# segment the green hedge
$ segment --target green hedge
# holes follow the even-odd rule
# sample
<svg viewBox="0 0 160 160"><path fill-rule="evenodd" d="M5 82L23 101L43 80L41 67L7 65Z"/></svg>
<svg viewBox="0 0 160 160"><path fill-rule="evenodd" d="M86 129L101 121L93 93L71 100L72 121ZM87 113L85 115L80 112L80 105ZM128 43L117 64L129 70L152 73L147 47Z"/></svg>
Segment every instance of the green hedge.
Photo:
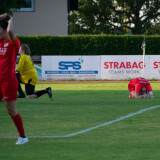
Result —
<svg viewBox="0 0 160 160"><path fill-rule="evenodd" d="M21 43L25 43L30 45L32 53L32 55L140 55L142 54L141 45L143 41L144 37L143 35L141 36L133 36L125 35L121 36L115 35L72 35L70 36L16 36L20 39ZM155 55L160 54L160 36L146 36L146 54L153 55Z"/></svg>

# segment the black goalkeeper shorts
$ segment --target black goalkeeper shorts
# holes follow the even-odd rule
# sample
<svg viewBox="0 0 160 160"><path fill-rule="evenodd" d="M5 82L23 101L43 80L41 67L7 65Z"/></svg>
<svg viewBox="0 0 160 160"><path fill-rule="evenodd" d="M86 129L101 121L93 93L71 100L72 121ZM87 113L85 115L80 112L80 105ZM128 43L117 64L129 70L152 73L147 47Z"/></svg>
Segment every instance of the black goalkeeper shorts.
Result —
<svg viewBox="0 0 160 160"><path fill-rule="evenodd" d="M31 95L34 94L35 90L35 86L30 84L26 84L25 82L25 90L27 95Z"/></svg>

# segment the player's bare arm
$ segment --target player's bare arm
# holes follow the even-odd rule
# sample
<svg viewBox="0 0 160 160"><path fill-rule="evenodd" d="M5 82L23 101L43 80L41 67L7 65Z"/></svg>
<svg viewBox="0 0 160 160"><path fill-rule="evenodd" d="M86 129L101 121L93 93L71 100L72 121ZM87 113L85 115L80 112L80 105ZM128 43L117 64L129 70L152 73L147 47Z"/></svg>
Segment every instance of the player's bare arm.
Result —
<svg viewBox="0 0 160 160"><path fill-rule="evenodd" d="M132 98L139 99L145 99L149 98L149 95L145 94L144 95L140 95L140 94L135 92L134 90L132 93Z"/></svg>
<svg viewBox="0 0 160 160"><path fill-rule="evenodd" d="M8 33L10 40L14 43L16 39L16 38L13 31L13 17L10 17L10 19L8 21L7 33Z"/></svg>
<svg viewBox="0 0 160 160"><path fill-rule="evenodd" d="M13 31L13 18L7 14L6 13L1 15L0 16L0 20L2 21L6 21L8 24L6 29L4 28L8 34L8 37L11 41L12 42L14 43L16 39L16 38Z"/></svg>
<svg viewBox="0 0 160 160"><path fill-rule="evenodd" d="M135 97L133 98L140 99L144 99L145 97L145 95L138 95L140 94L135 92Z"/></svg>
<svg viewBox="0 0 160 160"><path fill-rule="evenodd" d="M135 92L135 96L133 96L133 98L140 99L153 99L154 98L153 95L143 94L145 95L138 95L140 94Z"/></svg>

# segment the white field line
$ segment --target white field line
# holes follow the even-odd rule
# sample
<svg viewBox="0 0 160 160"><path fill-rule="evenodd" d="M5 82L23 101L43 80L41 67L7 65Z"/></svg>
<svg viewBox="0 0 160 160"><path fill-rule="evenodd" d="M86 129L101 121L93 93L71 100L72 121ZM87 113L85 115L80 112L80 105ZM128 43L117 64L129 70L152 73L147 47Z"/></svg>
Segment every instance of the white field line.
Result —
<svg viewBox="0 0 160 160"><path fill-rule="evenodd" d="M132 117L136 115L141 114L144 112L154 109L159 108L160 106L154 106L152 107L146 108L133 113L131 113L127 115L120 117L114 120L103 123L99 125L88 128L77 132L61 136L27 136L30 138L66 138L81 134L88 132L101 127L106 126L113 123L118 122L125 119ZM8 139L16 138L18 137L9 136L7 137L0 137L0 139L5 139L3 138Z"/></svg>

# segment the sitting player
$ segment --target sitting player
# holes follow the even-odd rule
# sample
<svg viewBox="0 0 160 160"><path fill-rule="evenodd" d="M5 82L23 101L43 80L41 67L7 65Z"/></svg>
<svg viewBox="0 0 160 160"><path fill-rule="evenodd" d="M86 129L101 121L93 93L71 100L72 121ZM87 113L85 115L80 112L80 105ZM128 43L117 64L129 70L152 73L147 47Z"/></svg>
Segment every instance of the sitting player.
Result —
<svg viewBox="0 0 160 160"><path fill-rule="evenodd" d="M35 92L35 86L37 83L38 78L37 74L37 70L36 70L32 61L30 55L31 54L29 46L25 44L23 44L20 46L19 53L21 56L19 60L19 61L18 65L16 69L18 82L19 82L18 92L19 92L18 98L25 98L25 95L22 90L20 83L24 83L25 85L26 95L27 93L28 98L37 98L47 93L48 94L50 99L52 99L52 92L50 87L46 88L46 89Z"/></svg>
<svg viewBox="0 0 160 160"><path fill-rule="evenodd" d="M137 78L136 78L130 81L128 85L128 89L130 92L129 98L150 98L150 99L154 98L153 95L152 87L151 86L149 82L144 78L139 77Z"/></svg>

